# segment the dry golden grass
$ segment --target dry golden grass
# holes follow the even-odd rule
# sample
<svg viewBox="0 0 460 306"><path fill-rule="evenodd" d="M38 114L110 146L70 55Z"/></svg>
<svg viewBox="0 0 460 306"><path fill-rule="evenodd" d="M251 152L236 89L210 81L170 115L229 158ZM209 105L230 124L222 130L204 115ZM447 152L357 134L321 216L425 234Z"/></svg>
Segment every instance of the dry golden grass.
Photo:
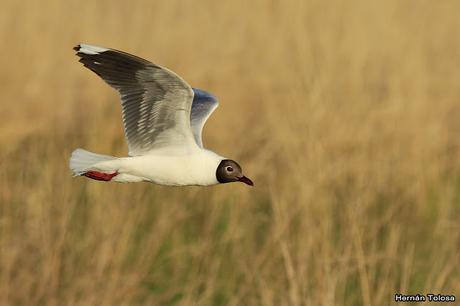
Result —
<svg viewBox="0 0 460 306"><path fill-rule="evenodd" d="M459 1L338 1L261 1L59 1L2 1L0 13L1 58L0 151L0 305L275 305L391 305L394 293L436 292L460 296L460 103ZM77 147L108 154L126 155L117 94L78 63L71 48L80 41L125 50L166 66L180 74L193 86L211 91L219 97L221 106L209 121L204 133L205 146L239 161L256 185L253 189L236 183L205 188L169 188L147 184L102 183L81 178L72 178L67 165L70 152Z"/></svg>

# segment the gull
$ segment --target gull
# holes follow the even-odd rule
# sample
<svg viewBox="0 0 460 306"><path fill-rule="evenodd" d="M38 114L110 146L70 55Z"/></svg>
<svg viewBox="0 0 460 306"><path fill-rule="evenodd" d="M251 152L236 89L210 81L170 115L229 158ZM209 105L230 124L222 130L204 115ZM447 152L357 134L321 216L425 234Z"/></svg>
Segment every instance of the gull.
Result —
<svg viewBox="0 0 460 306"><path fill-rule="evenodd" d="M174 186L185 186L190 185L207 186L223 183L242 182L253 187L253 182L243 174L241 166L235 161L221 156L203 147L202 138L202 131L204 124L218 105L217 99L210 93L190 86L180 77L170 70L133 55L117 50L79 43L74 49L82 64L100 77L120 94L124 129L129 151L129 157L117 157L93 153L79 148L72 152L69 165L75 176L82 176L99 181L132 182L149 182L161 185Z"/></svg>

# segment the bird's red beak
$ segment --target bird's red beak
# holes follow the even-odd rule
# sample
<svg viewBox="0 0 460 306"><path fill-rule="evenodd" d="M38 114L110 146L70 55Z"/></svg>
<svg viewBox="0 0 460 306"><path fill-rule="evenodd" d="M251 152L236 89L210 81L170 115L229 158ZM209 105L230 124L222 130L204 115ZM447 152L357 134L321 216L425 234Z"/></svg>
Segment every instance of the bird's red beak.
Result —
<svg viewBox="0 0 460 306"><path fill-rule="evenodd" d="M248 177L244 176L239 178L238 177L238 181L239 181L251 186L254 186L254 184Z"/></svg>

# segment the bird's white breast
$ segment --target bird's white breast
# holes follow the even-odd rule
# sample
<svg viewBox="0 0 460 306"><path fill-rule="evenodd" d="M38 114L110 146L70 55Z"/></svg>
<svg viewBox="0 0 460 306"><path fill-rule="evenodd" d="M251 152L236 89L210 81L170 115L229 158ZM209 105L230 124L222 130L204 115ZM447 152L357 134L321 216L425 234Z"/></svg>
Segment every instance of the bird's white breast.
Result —
<svg viewBox="0 0 460 306"><path fill-rule="evenodd" d="M123 158L119 160L119 172L133 175L141 177L145 180L164 185L173 185L177 186L186 185L213 185L218 183L216 176L216 171L219 164L224 158L210 151L196 148L198 149L182 154L169 151L153 151L147 155Z"/></svg>

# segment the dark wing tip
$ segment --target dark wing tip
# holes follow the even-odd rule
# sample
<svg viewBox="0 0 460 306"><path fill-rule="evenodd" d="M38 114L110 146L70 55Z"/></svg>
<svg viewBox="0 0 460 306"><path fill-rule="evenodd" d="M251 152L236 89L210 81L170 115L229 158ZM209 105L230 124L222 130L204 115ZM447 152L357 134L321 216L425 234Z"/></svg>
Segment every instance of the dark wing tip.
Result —
<svg viewBox="0 0 460 306"><path fill-rule="evenodd" d="M77 45L72 49L78 52L79 50L80 52L81 45L79 44Z"/></svg>

